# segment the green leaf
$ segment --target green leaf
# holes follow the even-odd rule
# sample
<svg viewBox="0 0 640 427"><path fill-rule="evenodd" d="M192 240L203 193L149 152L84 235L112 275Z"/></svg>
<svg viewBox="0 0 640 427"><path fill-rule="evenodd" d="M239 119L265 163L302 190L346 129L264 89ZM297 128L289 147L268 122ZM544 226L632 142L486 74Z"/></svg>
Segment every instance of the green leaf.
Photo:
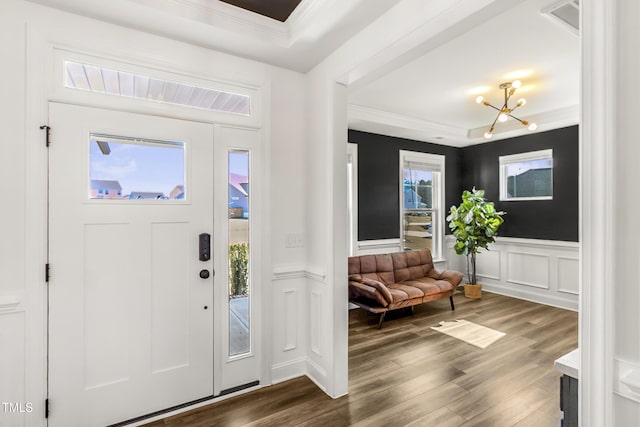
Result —
<svg viewBox="0 0 640 427"><path fill-rule="evenodd" d="M502 211L496 211L494 203L486 201L484 197L485 193L484 190L479 190L474 187L472 191L464 190L462 194L462 203L458 206L453 206L449 209L450 214L447 218L452 235L456 238L456 243L453 248L457 254L475 256L476 253L482 249L488 250L488 245L494 242L500 225L505 221L502 217L506 213Z"/></svg>

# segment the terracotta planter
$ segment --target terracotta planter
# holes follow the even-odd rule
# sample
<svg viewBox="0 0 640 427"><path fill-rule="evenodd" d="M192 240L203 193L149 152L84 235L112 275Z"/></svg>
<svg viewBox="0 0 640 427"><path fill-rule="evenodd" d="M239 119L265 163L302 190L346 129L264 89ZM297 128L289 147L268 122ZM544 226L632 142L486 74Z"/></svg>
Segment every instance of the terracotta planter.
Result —
<svg viewBox="0 0 640 427"><path fill-rule="evenodd" d="M482 295L481 292L482 288L481 284L472 285L474 284L465 283L464 285L464 289L465 297L473 299L480 299Z"/></svg>

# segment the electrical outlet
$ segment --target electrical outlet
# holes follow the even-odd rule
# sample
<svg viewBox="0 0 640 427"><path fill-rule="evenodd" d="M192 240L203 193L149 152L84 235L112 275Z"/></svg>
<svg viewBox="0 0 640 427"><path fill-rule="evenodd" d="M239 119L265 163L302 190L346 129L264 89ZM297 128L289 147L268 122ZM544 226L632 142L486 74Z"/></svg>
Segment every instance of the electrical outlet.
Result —
<svg viewBox="0 0 640 427"><path fill-rule="evenodd" d="M298 233L290 233L292 234L287 234L285 237L285 247L288 248L296 248L303 247L304 245L303 235Z"/></svg>

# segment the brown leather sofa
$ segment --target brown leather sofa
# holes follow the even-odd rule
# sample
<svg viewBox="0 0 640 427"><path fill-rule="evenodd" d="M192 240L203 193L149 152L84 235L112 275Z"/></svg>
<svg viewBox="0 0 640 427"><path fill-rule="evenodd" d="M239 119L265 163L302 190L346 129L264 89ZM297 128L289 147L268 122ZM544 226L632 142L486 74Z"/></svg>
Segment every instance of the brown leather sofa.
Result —
<svg viewBox="0 0 640 427"><path fill-rule="evenodd" d="M462 282L463 274L456 271L447 271L438 272L434 267L430 250L421 250L375 255L368 255L349 257L348 271L349 275L349 298L351 302L370 312L381 314L378 327L381 328L386 312L391 310L408 307L449 296L452 311L456 309L452 297L455 288Z"/></svg>

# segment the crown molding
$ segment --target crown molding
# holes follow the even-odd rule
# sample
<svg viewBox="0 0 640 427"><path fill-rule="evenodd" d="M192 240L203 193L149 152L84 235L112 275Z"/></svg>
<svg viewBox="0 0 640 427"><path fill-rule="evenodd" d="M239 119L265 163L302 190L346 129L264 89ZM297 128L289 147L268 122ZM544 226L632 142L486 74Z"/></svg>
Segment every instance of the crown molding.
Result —
<svg viewBox="0 0 640 427"><path fill-rule="evenodd" d="M292 39L289 25L220 1L196 0L129 0L142 5L159 9L171 14L176 14L188 19L194 20L204 24L263 40L267 40L280 46L287 47L291 45Z"/></svg>
<svg viewBox="0 0 640 427"><path fill-rule="evenodd" d="M348 121L350 129L427 142L458 147L462 147L487 142L484 136L485 126L472 129L466 129L381 110L359 105L349 104L348 109ZM491 141L515 137L528 134L541 132L577 124L579 120L579 105L574 105L530 116L526 119L538 123L538 129L534 132L528 131L525 127L514 121L502 124L497 128Z"/></svg>
<svg viewBox="0 0 640 427"><path fill-rule="evenodd" d="M297 39L302 30L318 13L322 4L327 2L324 0L302 0L298 6L294 10L285 22L288 26L292 39Z"/></svg>
<svg viewBox="0 0 640 427"><path fill-rule="evenodd" d="M243 9L221 1L199 0L129 0L136 3L174 13L193 20L215 27L221 28L261 40L267 40L283 47L289 47L304 37L310 26L322 12L329 13L335 17L341 14L325 0L303 0L284 23Z"/></svg>
<svg viewBox="0 0 640 427"><path fill-rule="evenodd" d="M408 116L359 105L349 104L348 109L348 120L350 128L358 130L370 131L362 128L366 128L368 124L374 124L402 130L418 131L422 136L419 140L427 142L446 143L457 141L464 141L467 137L467 129L455 127L440 123L429 121ZM397 134L392 134L391 136L407 137ZM437 142L442 139L446 140L446 142Z"/></svg>

